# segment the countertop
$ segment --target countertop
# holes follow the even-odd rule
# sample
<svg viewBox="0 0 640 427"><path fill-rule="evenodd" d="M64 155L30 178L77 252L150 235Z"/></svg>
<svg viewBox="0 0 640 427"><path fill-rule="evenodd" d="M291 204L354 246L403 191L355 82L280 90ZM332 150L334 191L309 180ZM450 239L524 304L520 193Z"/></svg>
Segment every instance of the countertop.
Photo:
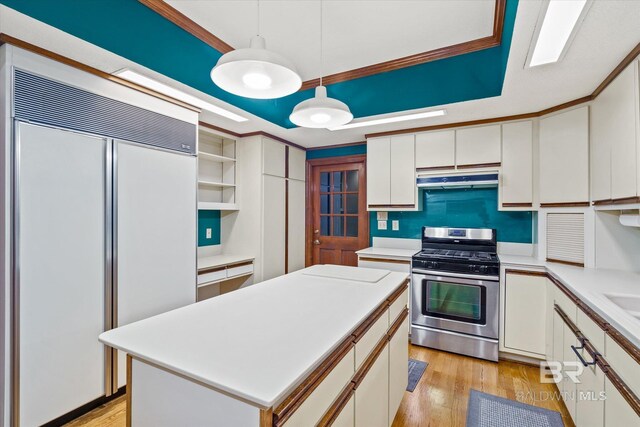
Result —
<svg viewBox="0 0 640 427"><path fill-rule="evenodd" d="M619 294L640 297L640 274L636 273L617 270L585 268L543 261L530 257L499 255L502 266L543 268L562 283L582 301L607 321L635 345L640 348L640 321L626 312L608 299L605 294Z"/></svg>
<svg viewBox="0 0 640 427"><path fill-rule="evenodd" d="M392 259L412 259L410 258L420 250L410 249L388 248L382 247L371 247L357 251L356 252L357 255L362 256L380 257Z"/></svg>
<svg viewBox="0 0 640 427"><path fill-rule="evenodd" d="M203 383L264 408L271 407L285 397L381 303L408 277L406 273L392 272L376 283L359 282L306 275L300 271L263 282L258 286L245 288L102 333L99 341L135 356Z"/></svg>
<svg viewBox="0 0 640 427"><path fill-rule="evenodd" d="M208 268L213 268L231 264L235 264L247 261L253 261L255 257L251 256L242 255L226 254L215 255L206 257L198 258L197 263L198 270Z"/></svg>

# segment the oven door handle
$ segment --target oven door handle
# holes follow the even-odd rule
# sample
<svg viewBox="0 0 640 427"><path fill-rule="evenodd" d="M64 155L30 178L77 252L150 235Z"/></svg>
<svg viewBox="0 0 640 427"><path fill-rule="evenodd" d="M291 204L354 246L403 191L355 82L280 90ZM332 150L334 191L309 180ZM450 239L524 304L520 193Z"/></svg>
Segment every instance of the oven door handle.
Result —
<svg viewBox="0 0 640 427"><path fill-rule="evenodd" d="M412 273L430 276L449 277L465 279L486 281L490 281L495 282L499 281L499 276L491 276L477 275L461 273L457 273L437 271L430 270L412 269Z"/></svg>

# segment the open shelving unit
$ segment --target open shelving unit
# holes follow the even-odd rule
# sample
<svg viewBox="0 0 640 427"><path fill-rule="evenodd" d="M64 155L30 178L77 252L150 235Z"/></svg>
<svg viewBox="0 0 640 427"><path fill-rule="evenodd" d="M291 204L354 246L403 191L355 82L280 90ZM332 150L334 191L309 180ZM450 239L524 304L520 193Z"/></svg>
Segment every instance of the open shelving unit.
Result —
<svg viewBox="0 0 640 427"><path fill-rule="evenodd" d="M199 130L198 173L198 210L239 210L236 201L236 141L216 134L202 126Z"/></svg>

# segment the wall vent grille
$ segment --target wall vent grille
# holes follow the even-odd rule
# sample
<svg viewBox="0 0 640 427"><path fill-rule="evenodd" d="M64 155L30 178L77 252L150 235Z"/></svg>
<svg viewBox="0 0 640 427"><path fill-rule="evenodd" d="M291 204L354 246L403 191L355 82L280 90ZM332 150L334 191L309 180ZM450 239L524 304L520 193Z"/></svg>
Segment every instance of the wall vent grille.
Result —
<svg viewBox="0 0 640 427"><path fill-rule="evenodd" d="M55 81L17 69L14 72L14 115L15 119L89 133L195 155L197 126L193 124L99 95Z"/></svg>
<svg viewBox="0 0 640 427"><path fill-rule="evenodd" d="M552 261L560 261L584 266L584 213L547 213L547 260Z"/></svg>

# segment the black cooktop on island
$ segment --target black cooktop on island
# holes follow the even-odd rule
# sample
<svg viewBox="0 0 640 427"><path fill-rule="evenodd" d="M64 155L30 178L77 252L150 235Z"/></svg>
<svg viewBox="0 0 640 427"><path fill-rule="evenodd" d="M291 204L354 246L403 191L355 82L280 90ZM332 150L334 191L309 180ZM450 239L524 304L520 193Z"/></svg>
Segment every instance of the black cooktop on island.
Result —
<svg viewBox="0 0 640 427"><path fill-rule="evenodd" d="M432 227L423 227L422 234L422 251L412 257L412 269L471 274L476 275L498 276L500 263L497 253L496 231L492 229L484 229Z"/></svg>

